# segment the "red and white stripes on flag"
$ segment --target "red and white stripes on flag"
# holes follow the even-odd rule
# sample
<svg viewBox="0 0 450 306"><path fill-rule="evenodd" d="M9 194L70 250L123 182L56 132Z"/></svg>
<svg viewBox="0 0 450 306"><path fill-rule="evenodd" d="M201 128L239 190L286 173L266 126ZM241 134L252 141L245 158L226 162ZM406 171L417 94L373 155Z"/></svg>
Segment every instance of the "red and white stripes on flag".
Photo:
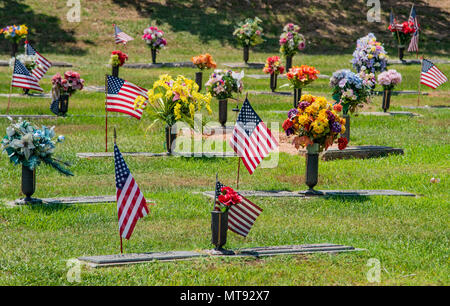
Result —
<svg viewBox="0 0 450 306"><path fill-rule="evenodd" d="M236 153L242 160L244 165L250 174L254 172L256 168L267 155L278 147L278 142L264 123L252 108L247 98L243 104L238 116L230 141L230 145Z"/></svg>
<svg viewBox="0 0 450 306"><path fill-rule="evenodd" d="M120 44L121 43L125 45L128 41L134 40L135 39L125 33L116 25L114 25L115 38L115 42L116 44Z"/></svg>
<svg viewBox="0 0 450 306"><path fill-rule="evenodd" d="M106 82L106 111L113 112L117 112L124 113L139 119L142 117L143 109L134 109L134 101L138 96L142 96L148 100L147 90L120 78L108 75Z"/></svg>
<svg viewBox="0 0 450 306"><path fill-rule="evenodd" d="M422 67L420 79L420 83L428 86L434 89L435 89L442 84L448 81L448 79L431 61L424 59L422 62Z"/></svg>
<svg viewBox="0 0 450 306"><path fill-rule="evenodd" d="M39 81L52 65L50 61L49 61L38 52L31 46L27 40L25 43L25 51L27 55L35 55L37 58L36 62L38 66L34 68L31 72L34 77Z"/></svg>
<svg viewBox="0 0 450 306"><path fill-rule="evenodd" d="M116 192L118 215L119 231L121 238L129 239L131 236L138 220L148 215L149 211L146 200L143 195L130 172L116 144L114 146L115 171L116 183Z"/></svg>
<svg viewBox="0 0 450 306"><path fill-rule="evenodd" d="M408 22L412 22L413 23L413 27L415 30L412 37L408 48L408 52L418 52L419 48L418 49L419 31L419 26L416 11L414 6L413 4L409 18Z"/></svg>
<svg viewBox="0 0 450 306"><path fill-rule="evenodd" d="M40 86L37 79L31 74L28 70L19 60L15 59L13 75L12 80L12 86L15 87L38 91L43 92L43 90Z"/></svg>

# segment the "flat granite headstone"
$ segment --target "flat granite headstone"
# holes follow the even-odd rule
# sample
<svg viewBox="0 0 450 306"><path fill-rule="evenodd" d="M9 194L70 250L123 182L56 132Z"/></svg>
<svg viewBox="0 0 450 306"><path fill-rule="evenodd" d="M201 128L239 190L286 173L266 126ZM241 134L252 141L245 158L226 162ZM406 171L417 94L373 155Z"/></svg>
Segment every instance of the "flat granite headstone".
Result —
<svg viewBox="0 0 450 306"><path fill-rule="evenodd" d="M416 113L403 111L389 111L387 112L360 112L357 114L364 115L383 116L408 116L413 117L418 116L416 117L421 117L422 115Z"/></svg>
<svg viewBox="0 0 450 306"><path fill-rule="evenodd" d="M419 106L421 105L417 106L402 105L401 108L412 109L446 109L450 108L450 105L434 105L428 106L430 105Z"/></svg>
<svg viewBox="0 0 450 306"><path fill-rule="evenodd" d="M276 92L268 91L257 91L251 90L247 92L250 94L263 95L280 96L292 96L293 94L292 92L274 91Z"/></svg>
<svg viewBox="0 0 450 306"><path fill-rule="evenodd" d="M264 68L265 64L263 63L227 63L223 63L224 66L232 68L241 68L256 69L260 69Z"/></svg>
<svg viewBox="0 0 450 306"><path fill-rule="evenodd" d="M338 148L332 147L325 151L320 154L321 158L326 161L329 160L342 159L357 158L364 159L369 158L382 157L387 156L391 154L398 154L403 155L404 153L403 149L399 148L395 148L387 146L375 146L366 145L362 146L349 146L343 150L339 150ZM299 149L299 154L306 155L306 149Z"/></svg>
<svg viewBox="0 0 450 306"><path fill-rule="evenodd" d="M404 91L391 91L391 95L417 95L420 93L417 91L406 90ZM373 94L376 95L383 95L384 93L384 91L373 91ZM429 95L429 93L427 92L420 92L421 95Z"/></svg>
<svg viewBox="0 0 450 306"><path fill-rule="evenodd" d="M85 91L92 92L105 92L105 86L97 86L91 85L93 86L86 86L82 89Z"/></svg>
<svg viewBox="0 0 450 306"><path fill-rule="evenodd" d="M47 198L39 199L43 202L35 205L44 205L67 204L88 204L107 203L116 202L116 196L81 196L79 197L65 197L51 198ZM8 202L7 205L10 206L26 205L23 199L19 199L12 202Z"/></svg>
<svg viewBox="0 0 450 306"><path fill-rule="evenodd" d="M195 68L196 67L193 63L189 61L190 62L177 62L155 63L157 64L149 63L134 63L124 64L123 66L124 68L141 69L163 68L167 67L170 68L187 67L191 68Z"/></svg>
<svg viewBox="0 0 450 306"><path fill-rule="evenodd" d="M269 79L270 77L270 75L268 74L246 74L245 77L257 79ZM318 78L323 79L328 79L331 77L328 75L320 74L319 73ZM278 75L278 79L285 79L287 78L285 74L280 74L282 75Z"/></svg>
<svg viewBox="0 0 450 306"><path fill-rule="evenodd" d="M414 64L421 64L421 60L417 59L399 60L401 59L390 59L386 62L389 64L403 64L407 65ZM449 64L450 62L449 60L437 59L433 59L435 60L430 60L434 63L445 64Z"/></svg>
<svg viewBox="0 0 450 306"><path fill-rule="evenodd" d="M51 98L51 94L49 93L32 93L25 95L26 94L21 94L13 93L12 95L11 93L11 97L20 98L46 98L50 99ZM0 93L0 97L9 97L9 94L5 93Z"/></svg>
<svg viewBox="0 0 450 306"><path fill-rule="evenodd" d="M0 118L6 118L10 117L14 119L15 118L23 118L40 119L51 119L66 118L64 117L60 117L53 115L25 115L27 114L21 115L14 115L11 114L7 115L0 115Z"/></svg>
<svg viewBox="0 0 450 306"><path fill-rule="evenodd" d="M122 155L126 156L143 157L164 157L168 156L183 157L217 157L222 158L229 157L233 157L237 156L235 152L197 152L199 153L191 152L173 152L171 155L166 152L161 153L141 152L122 152ZM114 157L114 152L88 152L84 153L78 153L76 154L78 158L84 158L88 159L95 158L103 158L107 157L111 158Z"/></svg>
<svg viewBox="0 0 450 306"><path fill-rule="evenodd" d="M73 65L69 63L63 62L52 61L52 66L55 67L73 67ZM9 66L9 61L0 60L0 66Z"/></svg>

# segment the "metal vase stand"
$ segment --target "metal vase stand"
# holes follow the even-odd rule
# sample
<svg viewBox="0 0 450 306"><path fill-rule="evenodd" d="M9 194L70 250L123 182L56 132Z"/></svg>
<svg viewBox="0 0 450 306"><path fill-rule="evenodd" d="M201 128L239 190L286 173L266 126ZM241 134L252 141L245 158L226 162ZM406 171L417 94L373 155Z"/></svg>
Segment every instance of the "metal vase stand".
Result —
<svg viewBox="0 0 450 306"><path fill-rule="evenodd" d="M385 89L383 93L382 108L384 112L387 112L388 108L389 110L390 105L391 93L392 93L390 89Z"/></svg>
<svg viewBox="0 0 450 306"><path fill-rule="evenodd" d="M195 81L196 83L199 87L198 91L200 92L202 88L202 86L203 72L201 71L195 73Z"/></svg>
<svg viewBox="0 0 450 306"><path fill-rule="evenodd" d="M173 131L176 128L173 126L166 125L165 129L166 147L168 154L172 155L173 149L177 135L177 133Z"/></svg>
<svg viewBox="0 0 450 306"><path fill-rule="evenodd" d="M22 171L21 188L22 192L25 196L25 198L20 200L19 200L18 204L37 204L42 203L42 200L30 197L34 194L36 187L36 169L32 170L29 169L29 167L22 165Z"/></svg>
<svg viewBox="0 0 450 306"><path fill-rule="evenodd" d="M117 77L119 77L119 65L115 66L112 66L112 76Z"/></svg>
<svg viewBox="0 0 450 306"><path fill-rule="evenodd" d="M212 233L211 240L212 243L215 247L213 251L212 250L212 255L233 255L234 253L233 251L224 249L223 247L226 243L227 239L228 223L228 212L223 212L219 210L211 211L211 235Z"/></svg>
<svg viewBox="0 0 450 306"><path fill-rule="evenodd" d="M306 158L306 165L305 184L310 188L303 194L310 196L323 195L323 192L314 190L314 186L318 184L318 173L319 151L319 146L318 142L313 144L306 147L307 151Z"/></svg>
<svg viewBox="0 0 450 306"><path fill-rule="evenodd" d="M292 66L292 60L293 56L286 56L286 65L285 69L286 68L285 70L287 73Z"/></svg>
<svg viewBox="0 0 450 306"><path fill-rule="evenodd" d="M301 99L302 92L302 88L294 88L294 92L293 94L294 98L293 103L294 108L298 108L297 107L299 103L300 98Z"/></svg>
<svg viewBox="0 0 450 306"><path fill-rule="evenodd" d="M156 64L157 49L155 48L151 48L152 63L155 64Z"/></svg>
<svg viewBox="0 0 450 306"><path fill-rule="evenodd" d="M278 74L277 73L274 73L270 74L270 87L272 92L276 92L275 91L277 87L277 78Z"/></svg>
<svg viewBox="0 0 450 306"><path fill-rule="evenodd" d="M345 138L350 142L350 115L346 114L344 114L343 117L346 121L345 126L345 133L341 134L341 136Z"/></svg>
<svg viewBox="0 0 450 306"><path fill-rule="evenodd" d="M246 64L248 63L249 57L249 45L244 45L243 48L243 59Z"/></svg>
<svg viewBox="0 0 450 306"><path fill-rule="evenodd" d="M227 99L223 99L219 100L219 122L221 125L221 126L225 128L227 120Z"/></svg>

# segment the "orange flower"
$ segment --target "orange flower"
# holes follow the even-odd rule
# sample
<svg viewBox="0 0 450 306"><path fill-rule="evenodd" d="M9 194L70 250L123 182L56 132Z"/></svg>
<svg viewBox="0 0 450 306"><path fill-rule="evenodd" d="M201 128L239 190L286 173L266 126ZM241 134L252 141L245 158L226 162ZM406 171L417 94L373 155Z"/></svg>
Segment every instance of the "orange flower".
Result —
<svg viewBox="0 0 450 306"><path fill-rule="evenodd" d="M216 62L214 61L212 56L208 53L204 54L202 54L191 58L192 63L197 66L200 70L207 69L216 68L217 66Z"/></svg>

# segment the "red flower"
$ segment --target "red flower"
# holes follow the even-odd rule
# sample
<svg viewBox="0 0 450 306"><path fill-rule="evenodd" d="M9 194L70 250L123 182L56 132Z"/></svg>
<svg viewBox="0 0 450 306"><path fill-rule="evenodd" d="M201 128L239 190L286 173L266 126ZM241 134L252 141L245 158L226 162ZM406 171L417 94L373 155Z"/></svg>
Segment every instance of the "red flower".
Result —
<svg viewBox="0 0 450 306"><path fill-rule="evenodd" d="M341 104L335 104L334 106L333 104L333 109L337 112L341 112L343 108Z"/></svg>
<svg viewBox="0 0 450 306"><path fill-rule="evenodd" d="M294 123L289 119L287 119L283 122L282 126L285 131L292 127Z"/></svg>
<svg viewBox="0 0 450 306"><path fill-rule="evenodd" d="M119 50L112 51L111 55L118 55L118 58L120 62L120 65L118 66L122 66L128 58L127 54L126 54Z"/></svg>
<svg viewBox="0 0 450 306"><path fill-rule="evenodd" d="M347 138L343 137L340 137L338 140L338 146L339 150L344 150L347 146L348 142Z"/></svg>

